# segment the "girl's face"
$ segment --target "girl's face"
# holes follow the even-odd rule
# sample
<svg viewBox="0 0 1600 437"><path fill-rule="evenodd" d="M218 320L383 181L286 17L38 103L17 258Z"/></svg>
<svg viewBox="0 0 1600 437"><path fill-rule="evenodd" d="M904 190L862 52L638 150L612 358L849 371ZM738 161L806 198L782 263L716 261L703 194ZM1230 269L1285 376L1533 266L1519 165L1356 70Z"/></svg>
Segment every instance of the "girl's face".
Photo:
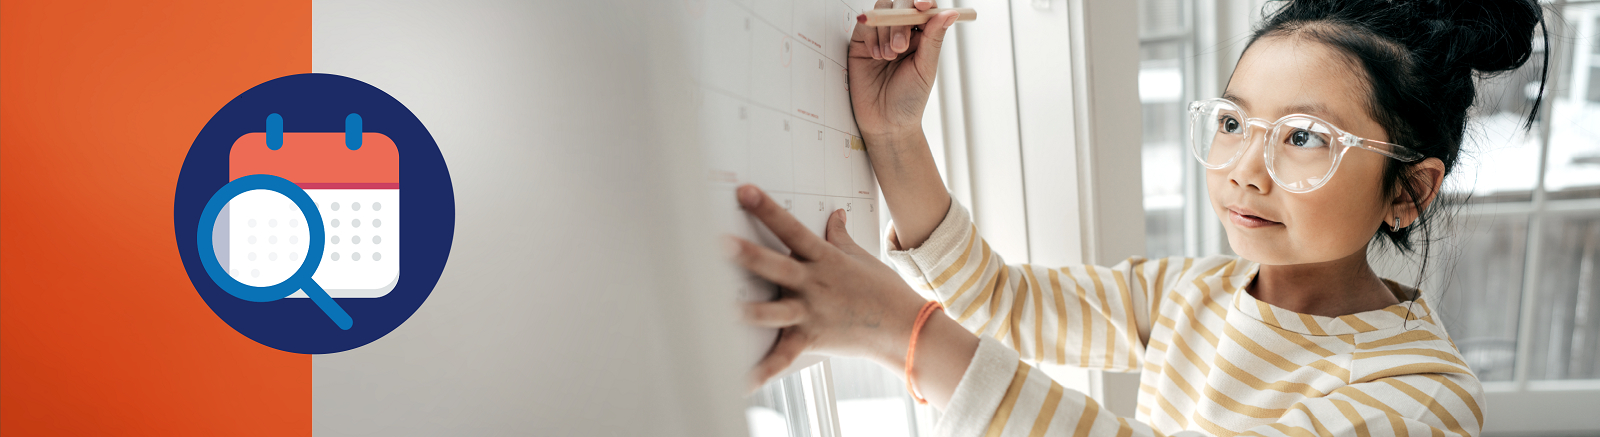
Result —
<svg viewBox="0 0 1600 437"><path fill-rule="evenodd" d="M1280 188L1270 177L1263 156L1267 133L1259 127L1251 127L1251 143L1235 164L1218 170L1205 170L1211 205L1225 227L1232 250L1244 258L1267 265L1309 264L1337 260L1364 250L1370 239L1391 213L1390 198L1383 193L1382 178L1388 157L1362 150L1348 150L1335 172L1322 187L1308 193L1291 193ZM1271 37L1258 40L1242 55L1223 97L1238 103L1249 116L1272 121L1294 113L1314 115L1362 138L1389 142L1386 132L1366 111L1366 82L1348 60L1321 43L1290 37Z"/></svg>

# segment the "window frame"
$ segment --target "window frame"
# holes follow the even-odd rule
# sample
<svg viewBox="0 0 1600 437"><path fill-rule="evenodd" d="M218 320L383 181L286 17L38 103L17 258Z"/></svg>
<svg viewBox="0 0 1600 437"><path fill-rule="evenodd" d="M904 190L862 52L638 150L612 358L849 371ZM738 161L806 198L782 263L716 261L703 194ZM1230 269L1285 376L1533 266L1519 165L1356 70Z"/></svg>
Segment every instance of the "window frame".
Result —
<svg viewBox="0 0 1600 437"><path fill-rule="evenodd" d="M1485 421L1485 432L1600 432L1600 416L1593 415L1592 406L1600 404L1600 379L1572 380L1529 380L1534 331L1539 328L1536 312L1540 291L1544 222L1557 214L1577 212L1600 212L1600 198L1550 199L1546 187L1555 94L1571 84L1554 83L1564 76L1559 71L1576 66L1569 57L1570 47L1577 39L1559 37L1574 34L1568 31L1573 24L1586 27L1588 32L1595 33L1594 16L1589 17L1588 23L1567 21L1565 14L1567 5L1600 3L1594 1L1542 2L1550 34L1545 51L1550 60L1544 98L1534 132L1539 146L1538 169L1530 199L1521 201L1468 204L1459 213L1468 220L1507 215L1524 217L1527 221L1515 360L1512 366L1514 379L1509 381L1484 382L1490 418Z"/></svg>
<svg viewBox="0 0 1600 437"><path fill-rule="evenodd" d="M1140 171L1140 110L1137 86L1138 56L1136 3L1077 0L965 0L956 5L984 10L984 23L963 24L941 56L939 94L943 131L945 179L955 198L971 209L975 222L995 251L1007 254L1008 261L1050 265L1109 264L1144 252L1144 228ZM1139 374L1103 372L1062 366L1039 366L1064 386L1089 394L1109 410L1126 417L1134 417ZM975 55L962 51L963 46L980 46L986 49Z"/></svg>

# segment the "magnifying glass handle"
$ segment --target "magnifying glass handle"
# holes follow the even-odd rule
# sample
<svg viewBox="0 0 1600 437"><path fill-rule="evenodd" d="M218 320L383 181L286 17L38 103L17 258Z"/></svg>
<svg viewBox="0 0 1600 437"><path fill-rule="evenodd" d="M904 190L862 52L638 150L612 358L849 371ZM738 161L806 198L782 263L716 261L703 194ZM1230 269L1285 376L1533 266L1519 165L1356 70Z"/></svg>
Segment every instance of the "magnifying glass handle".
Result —
<svg viewBox="0 0 1600 437"><path fill-rule="evenodd" d="M308 280L302 284L302 289L311 300L323 311L330 317L331 320L343 330L349 330L353 323L352 318L335 302L331 296L314 281Z"/></svg>

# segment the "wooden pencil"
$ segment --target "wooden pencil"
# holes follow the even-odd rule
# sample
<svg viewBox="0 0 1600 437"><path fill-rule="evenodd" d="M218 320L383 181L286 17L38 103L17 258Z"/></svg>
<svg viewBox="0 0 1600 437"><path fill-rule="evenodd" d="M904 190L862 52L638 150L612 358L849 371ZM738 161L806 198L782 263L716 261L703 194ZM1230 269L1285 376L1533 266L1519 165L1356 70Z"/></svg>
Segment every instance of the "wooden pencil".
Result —
<svg viewBox="0 0 1600 437"><path fill-rule="evenodd" d="M868 26L893 26L916 25L924 24L941 12L952 10L957 11L959 15L956 21L971 21L977 19L977 12L972 8L933 8L926 11L919 11L913 8L895 8L891 9L875 9L869 10L857 17L858 23Z"/></svg>

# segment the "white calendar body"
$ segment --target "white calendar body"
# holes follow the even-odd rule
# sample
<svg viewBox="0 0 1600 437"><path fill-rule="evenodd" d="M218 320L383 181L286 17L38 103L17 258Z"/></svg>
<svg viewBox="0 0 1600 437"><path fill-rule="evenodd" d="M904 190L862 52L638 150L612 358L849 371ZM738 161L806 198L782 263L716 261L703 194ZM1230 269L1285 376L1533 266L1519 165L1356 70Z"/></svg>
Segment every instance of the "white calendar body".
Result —
<svg viewBox="0 0 1600 437"><path fill-rule="evenodd" d="M343 133L286 133L280 149L270 149L252 133L241 137L230 155L230 178L253 174L275 174L293 182L310 196L321 216L325 238L320 263L311 278L335 298L377 298L388 294L397 285L400 271L400 190L398 182L398 153L392 141L381 134L365 133L358 149L352 150L345 144ZM300 210L284 196L257 189L236 197L226 208L228 257L222 262L233 277L251 286L267 286L283 281L299 269L307 252L310 233ZM303 290L287 297L305 298Z"/></svg>
<svg viewBox="0 0 1600 437"><path fill-rule="evenodd" d="M871 1L813 0L690 0L685 3L699 38L693 54L697 59L695 99L708 155L711 192L725 232L753 239L785 252L782 244L736 204L733 189L744 183L754 183L782 204L813 232L822 235L828 215L837 208L846 210L848 232L857 243L871 253L879 254L878 201L877 185L849 101L846 50L859 12ZM770 286L754 281L743 291L747 298L760 299Z"/></svg>
<svg viewBox="0 0 1600 437"><path fill-rule="evenodd" d="M379 297L391 290L398 278L399 244L398 220L399 194L398 189L307 189L307 193L316 204L324 222L326 237L323 260L312 278L334 297ZM286 279L300 267L308 247L309 232L304 225L305 218L294 204L279 194L256 189L236 198L228 204L228 269L231 275L248 285L260 287L273 285ZM307 297L301 290L288 297Z"/></svg>

